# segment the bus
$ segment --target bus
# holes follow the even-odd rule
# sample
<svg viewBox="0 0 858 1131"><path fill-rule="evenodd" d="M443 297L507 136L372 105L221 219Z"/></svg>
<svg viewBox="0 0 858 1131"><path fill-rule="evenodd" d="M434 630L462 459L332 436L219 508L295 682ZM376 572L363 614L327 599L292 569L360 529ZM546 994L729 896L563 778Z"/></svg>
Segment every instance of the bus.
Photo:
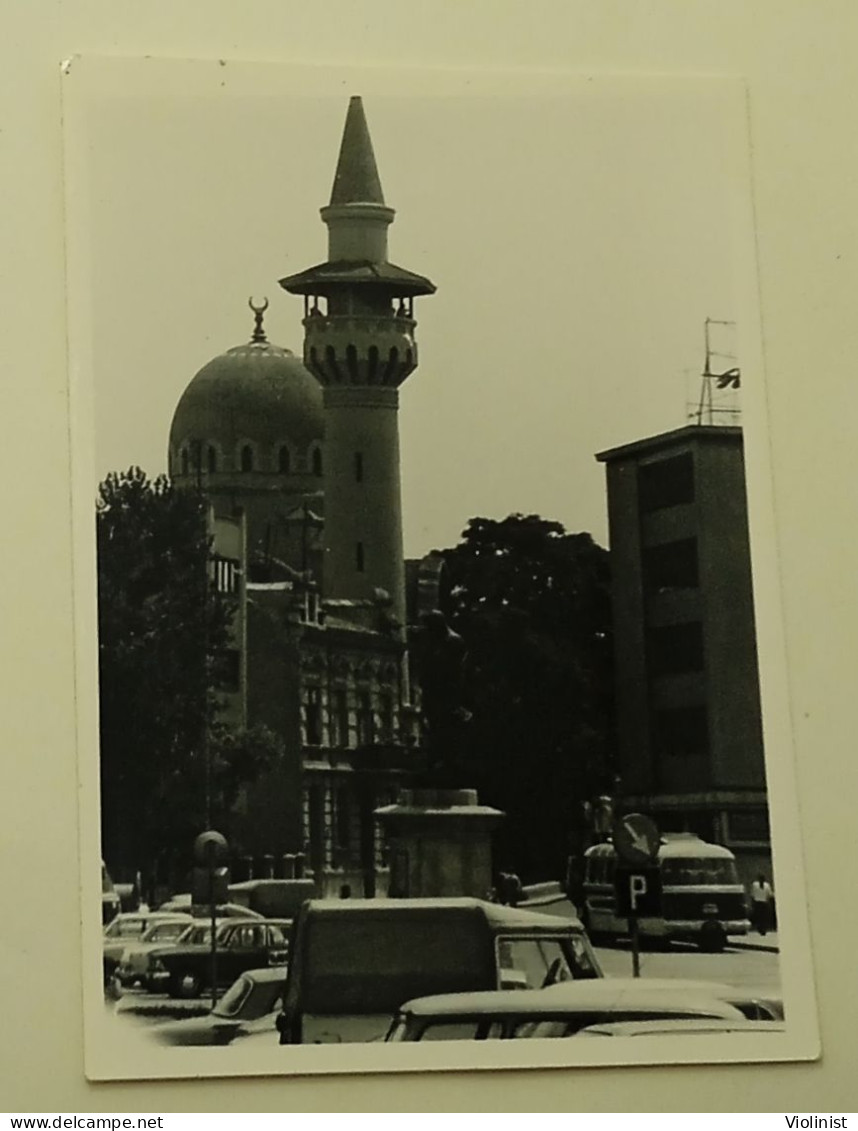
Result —
<svg viewBox="0 0 858 1131"><path fill-rule="evenodd" d="M657 860L662 886L661 916L641 917L638 924L640 939L665 945L674 940L696 943L700 949L712 952L724 950L729 935L746 935L750 928L746 891L738 876L734 854L725 847L709 843L690 833L662 834ZM629 933L628 919L616 915L614 880L617 856L612 843L606 842L591 847L585 854L582 919L593 942L608 942Z"/></svg>

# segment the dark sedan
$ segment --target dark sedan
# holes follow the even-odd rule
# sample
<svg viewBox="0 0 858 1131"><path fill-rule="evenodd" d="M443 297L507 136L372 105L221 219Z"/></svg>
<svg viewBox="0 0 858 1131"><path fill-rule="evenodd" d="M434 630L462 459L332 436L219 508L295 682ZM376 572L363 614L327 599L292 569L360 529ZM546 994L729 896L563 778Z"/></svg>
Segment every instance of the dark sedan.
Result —
<svg viewBox="0 0 858 1131"><path fill-rule="evenodd" d="M216 980L218 986L228 986L245 970L285 964L288 956L288 933L290 924L287 920L233 920L223 924L216 933ZM181 945L153 953L149 973L166 975L168 993L173 997L196 997L206 988L210 988L212 977L211 949L207 944Z"/></svg>

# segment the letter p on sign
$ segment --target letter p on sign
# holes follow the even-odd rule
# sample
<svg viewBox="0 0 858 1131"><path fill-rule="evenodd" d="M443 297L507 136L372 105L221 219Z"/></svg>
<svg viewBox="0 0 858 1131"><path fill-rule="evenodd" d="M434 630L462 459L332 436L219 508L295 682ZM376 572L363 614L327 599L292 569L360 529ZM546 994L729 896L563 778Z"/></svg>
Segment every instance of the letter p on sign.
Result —
<svg viewBox="0 0 858 1131"><path fill-rule="evenodd" d="M642 867L625 867L617 866L615 873L615 888L616 912L621 917L635 916L642 917L660 916L661 912L661 878L658 866Z"/></svg>
<svg viewBox="0 0 858 1131"><path fill-rule="evenodd" d="M629 893L630 907L633 914L640 914L639 905L643 903L648 889L647 879L645 875L641 874L631 874L629 877Z"/></svg>

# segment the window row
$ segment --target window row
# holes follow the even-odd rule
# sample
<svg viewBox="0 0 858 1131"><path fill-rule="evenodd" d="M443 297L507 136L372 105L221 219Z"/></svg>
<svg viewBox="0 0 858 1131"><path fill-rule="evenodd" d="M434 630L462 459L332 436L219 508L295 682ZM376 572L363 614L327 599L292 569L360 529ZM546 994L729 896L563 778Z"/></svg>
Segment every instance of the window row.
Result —
<svg viewBox="0 0 858 1131"><path fill-rule="evenodd" d="M203 473L210 474L236 469L243 473L251 473L257 471L284 474L308 472L318 477L323 476L323 458L321 446L317 444L310 449L305 468L287 443L276 446L270 461L263 459L256 445L246 441L237 448L233 468L229 468L220 447L214 444L184 444L179 451L179 473L184 476Z"/></svg>
<svg viewBox="0 0 858 1131"><path fill-rule="evenodd" d="M312 867L333 868L362 866L365 847L370 847L376 868L386 867L387 846L385 834L380 825L374 821L369 829L364 827L359 800L352 786L339 785L332 782L315 782L303 788L303 820L306 855ZM381 790L376 796L376 805L392 804L396 795L394 791Z"/></svg>
<svg viewBox="0 0 858 1131"><path fill-rule="evenodd" d="M329 694L325 704L321 687L311 686L305 689L303 707L304 743L311 746L350 747L394 742L396 733L396 716L393 693L385 690L375 697L367 690L359 690L352 698L345 687L334 688Z"/></svg>

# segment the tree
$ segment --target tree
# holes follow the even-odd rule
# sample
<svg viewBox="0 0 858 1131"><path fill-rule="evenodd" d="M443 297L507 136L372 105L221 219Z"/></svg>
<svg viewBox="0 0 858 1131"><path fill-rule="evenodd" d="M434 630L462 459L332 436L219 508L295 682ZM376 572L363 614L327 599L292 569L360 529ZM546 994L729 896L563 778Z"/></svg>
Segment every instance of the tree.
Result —
<svg viewBox="0 0 858 1131"><path fill-rule="evenodd" d="M252 779L272 758L276 744L268 731L231 732L219 718L234 599L218 591L208 578L211 547L204 502L199 493L174 487L165 476L151 480L137 467L110 476L100 485L96 507L98 590L102 820L103 855L119 871L147 870L169 876L186 860L194 835L211 823L228 832L228 816L242 782Z"/></svg>
<svg viewBox="0 0 858 1131"><path fill-rule="evenodd" d="M476 517L470 521L458 546L444 552L446 576L442 605L449 627L462 638L461 706L468 718L452 785L477 787L483 802L503 809L508 814L494 841L498 864L532 879L562 877L572 831L581 818L583 802L611 787L613 765L610 578L608 555L587 533L568 534L559 523L517 514L500 521ZM429 705L435 701L434 687L427 688Z"/></svg>

